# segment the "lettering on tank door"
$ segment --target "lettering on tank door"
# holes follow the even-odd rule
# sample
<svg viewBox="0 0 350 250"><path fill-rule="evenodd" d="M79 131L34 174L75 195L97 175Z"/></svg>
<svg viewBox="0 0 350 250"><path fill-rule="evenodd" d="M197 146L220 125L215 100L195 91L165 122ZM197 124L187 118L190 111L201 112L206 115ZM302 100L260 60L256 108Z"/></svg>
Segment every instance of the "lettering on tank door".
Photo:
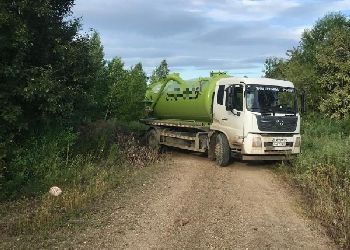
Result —
<svg viewBox="0 0 350 250"><path fill-rule="evenodd" d="M198 97L201 93L204 88L208 85L208 81L207 80L203 80L199 82L199 86L197 87L193 87L185 88L185 90L181 91L180 85L178 82L174 81L169 82L166 91L166 98L165 96L166 101L188 100L190 100L197 99Z"/></svg>
<svg viewBox="0 0 350 250"><path fill-rule="evenodd" d="M182 90L178 87L176 87L171 91L168 90L166 96L166 101L176 101L182 99L182 100L186 100L197 99L200 93L199 87L187 88L185 90L181 91Z"/></svg>

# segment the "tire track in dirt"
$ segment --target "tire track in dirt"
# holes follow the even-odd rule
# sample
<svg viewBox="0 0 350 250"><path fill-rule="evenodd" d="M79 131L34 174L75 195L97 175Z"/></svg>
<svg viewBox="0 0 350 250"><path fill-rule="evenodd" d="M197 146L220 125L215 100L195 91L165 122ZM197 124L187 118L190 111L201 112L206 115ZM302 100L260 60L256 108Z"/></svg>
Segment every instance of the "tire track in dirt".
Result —
<svg viewBox="0 0 350 250"><path fill-rule="evenodd" d="M123 198L111 202L105 210L102 221L106 225L99 227L90 227L63 244L59 244L58 248L99 249L274 249L331 249L335 248L331 240L325 235L317 224L303 216L296 197L278 178L268 166L255 163L249 164L236 161L226 168L219 167L204 157L188 153L175 152L171 156L173 163L163 169L155 178L144 183L143 187L132 191Z"/></svg>

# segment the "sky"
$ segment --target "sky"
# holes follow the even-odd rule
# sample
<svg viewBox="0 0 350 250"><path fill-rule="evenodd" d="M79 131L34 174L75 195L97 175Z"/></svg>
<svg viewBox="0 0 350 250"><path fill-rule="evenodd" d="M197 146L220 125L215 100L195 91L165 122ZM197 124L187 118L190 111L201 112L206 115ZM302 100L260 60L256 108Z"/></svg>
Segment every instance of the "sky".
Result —
<svg viewBox="0 0 350 250"><path fill-rule="evenodd" d="M178 0L77 0L73 9L73 16L82 18L83 27L82 32L88 32L91 28L96 30L100 35L104 50L106 59L111 59L117 56L122 58L126 66L130 67L138 62L142 63L147 74L151 74L152 70L165 58L168 63L171 71L180 73L184 79L208 76L210 71L226 71L232 75L237 76L259 77L263 75L263 67L266 57L285 57L286 51L298 45L301 35L304 30L312 27L316 20L330 12L339 11L350 16L350 0L288 0Z"/></svg>

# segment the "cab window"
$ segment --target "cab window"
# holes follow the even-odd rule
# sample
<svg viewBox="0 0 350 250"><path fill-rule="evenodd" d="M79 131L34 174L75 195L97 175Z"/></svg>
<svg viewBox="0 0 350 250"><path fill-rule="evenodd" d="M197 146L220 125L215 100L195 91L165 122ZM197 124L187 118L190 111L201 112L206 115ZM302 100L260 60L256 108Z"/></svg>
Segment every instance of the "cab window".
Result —
<svg viewBox="0 0 350 250"><path fill-rule="evenodd" d="M224 99L225 85L220 85L218 89L217 98L217 104L222 105L224 104L223 99Z"/></svg>
<svg viewBox="0 0 350 250"><path fill-rule="evenodd" d="M233 95L234 102L233 100L234 108L238 111L243 111L243 86L241 85L236 85L234 89L234 97Z"/></svg>

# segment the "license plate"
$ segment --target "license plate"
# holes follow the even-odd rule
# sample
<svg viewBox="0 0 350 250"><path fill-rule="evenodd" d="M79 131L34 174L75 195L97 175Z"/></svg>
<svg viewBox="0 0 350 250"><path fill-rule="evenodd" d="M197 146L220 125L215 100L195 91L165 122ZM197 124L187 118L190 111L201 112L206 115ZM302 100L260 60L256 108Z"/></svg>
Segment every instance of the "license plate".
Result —
<svg viewBox="0 0 350 250"><path fill-rule="evenodd" d="M272 145L275 147L282 147L286 146L286 141L287 141L286 139L282 139L274 138L272 141Z"/></svg>

